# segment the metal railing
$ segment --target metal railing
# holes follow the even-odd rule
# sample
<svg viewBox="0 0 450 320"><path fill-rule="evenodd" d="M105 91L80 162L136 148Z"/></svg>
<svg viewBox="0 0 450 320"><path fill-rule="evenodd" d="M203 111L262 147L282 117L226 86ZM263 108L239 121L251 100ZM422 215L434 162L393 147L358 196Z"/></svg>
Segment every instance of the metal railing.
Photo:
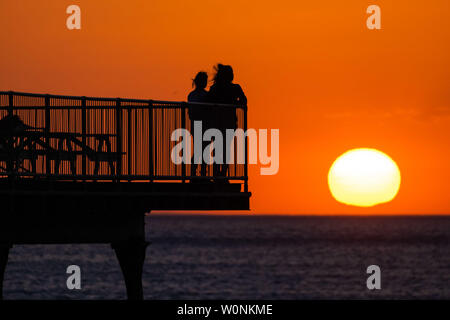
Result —
<svg viewBox="0 0 450 320"><path fill-rule="evenodd" d="M192 132L188 109L197 106L191 103L135 99L84 97L10 92L0 92L0 119L10 115L16 115L30 128L19 134L14 134L9 146L0 145L0 177L10 177L83 181L163 181L167 180L184 182L194 179L211 179L213 175L212 165L208 165L206 176L191 175L191 164L174 164L171 159L171 152L177 141L171 141L171 134L176 129L183 128ZM245 163L237 164L237 152L234 152L234 163L230 164L226 176L213 178L242 181L247 191L247 137L245 137ZM247 132L247 106L225 106L236 110L237 126ZM225 105L207 104L212 108Z"/></svg>

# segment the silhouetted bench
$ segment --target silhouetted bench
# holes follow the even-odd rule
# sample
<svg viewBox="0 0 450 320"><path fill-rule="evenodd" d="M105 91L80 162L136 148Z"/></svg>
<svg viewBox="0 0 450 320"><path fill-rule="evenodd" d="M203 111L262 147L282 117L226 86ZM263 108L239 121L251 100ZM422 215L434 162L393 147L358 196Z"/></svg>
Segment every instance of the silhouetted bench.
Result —
<svg viewBox="0 0 450 320"><path fill-rule="evenodd" d="M31 160L32 172L36 173L36 162L39 156L44 156L49 160L54 162L54 173L58 175L61 161L69 161L72 176L76 174L76 161L78 156L86 156L87 159L95 163L94 171L94 175L98 175L101 162L107 162L109 166L111 174L115 174L116 170L115 165L124 153L113 152L110 139L115 137L117 140L117 135L111 134L85 134L84 137L89 138L94 138L96 145L95 149L82 142L83 135L78 133L58 132L26 131L17 135L13 144L14 147L0 149L0 161L13 161L17 170L23 160ZM50 139L57 139L57 146L55 149L49 142ZM73 149L76 145L80 150Z"/></svg>

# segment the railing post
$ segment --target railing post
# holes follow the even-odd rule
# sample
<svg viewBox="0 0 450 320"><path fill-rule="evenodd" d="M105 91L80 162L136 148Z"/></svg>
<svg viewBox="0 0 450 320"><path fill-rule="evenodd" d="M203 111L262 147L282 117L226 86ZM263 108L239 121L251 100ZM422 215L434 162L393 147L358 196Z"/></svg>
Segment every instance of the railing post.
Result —
<svg viewBox="0 0 450 320"><path fill-rule="evenodd" d="M149 103L149 174L151 178L150 179L151 183L153 180L154 172L153 153L153 104L152 100L149 100L148 105Z"/></svg>
<svg viewBox="0 0 450 320"><path fill-rule="evenodd" d="M9 101L8 112L8 116L12 116L13 115L14 105L14 94L11 90L9 93ZM10 156L9 158L6 162L6 166L8 177L11 177L11 175L14 175L14 166L13 161ZM13 142L11 141L9 142L8 143L8 149L13 147Z"/></svg>
<svg viewBox="0 0 450 320"><path fill-rule="evenodd" d="M85 146L87 145L86 136L87 132L87 128L86 124L87 120L86 99L87 98L83 96L81 101L82 113L82 145ZM87 171L87 160L86 149L87 148L83 147L82 152L82 173L83 177L86 177Z"/></svg>
<svg viewBox="0 0 450 320"><path fill-rule="evenodd" d="M9 103L8 114L9 116L13 115L14 105L14 94L11 90L8 95L9 97Z"/></svg>
<svg viewBox="0 0 450 320"><path fill-rule="evenodd" d="M248 192L248 144L247 125L247 111L248 109L246 104L243 108L244 112L244 137L245 141L244 146L244 156L245 160L244 171L245 182L244 183L244 192Z"/></svg>
<svg viewBox="0 0 450 320"><path fill-rule="evenodd" d="M181 123L182 129L186 129L186 104L184 103L182 103L181 108ZM185 183L186 181L186 165L187 167L186 160L186 154L184 154L186 152L186 148L184 148L183 151L183 155L182 172L182 182ZM182 141L186 142L185 140Z"/></svg>
<svg viewBox="0 0 450 320"><path fill-rule="evenodd" d="M153 169L154 175L153 173L153 178L158 175L158 167L159 169L158 162L158 155L159 157L158 149L159 145L158 144L158 129L159 131L158 125L158 121L155 121L153 115L152 116L153 124L154 128L153 128L155 136L153 150L154 150L153 155L154 161L153 165ZM154 108L154 105L152 105L152 109L155 110L156 118L158 120L158 114L157 110L159 109ZM162 115L162 110L161 113Z"/></svg>
<svg viewBox="0 0 450 320"><path fill-rule="evenodd" d="M120 182L120 178L122 174L122 118L121 99L117 97L116 104L116 145L117 149L116 150L118 154L118 158L116 170L117 182Z"/></svg>
<svg viewBox="0 0 450 320"><path fill-rule="evenodd" d="M132 142L132 119L131 115L132 111L131 107L128 104L127 109L127 123L128 121L127 130L127 156L128 162L127 160L128 170L128 176L131 176L132 159L131 154L132 156L132 146L131 148ZM129 177L128 181L131 181Z"/></svg>
<svg viewBox="0 0 450 320"><path fill-rule="evenodd" d="M45 96L45 119L44 136L46 145L49 146L50 144L49 131L50 133L50 97L47 93ZM49 157L47 155L46 160L46 175L49 176L51 175L51 162Z"/></svg>

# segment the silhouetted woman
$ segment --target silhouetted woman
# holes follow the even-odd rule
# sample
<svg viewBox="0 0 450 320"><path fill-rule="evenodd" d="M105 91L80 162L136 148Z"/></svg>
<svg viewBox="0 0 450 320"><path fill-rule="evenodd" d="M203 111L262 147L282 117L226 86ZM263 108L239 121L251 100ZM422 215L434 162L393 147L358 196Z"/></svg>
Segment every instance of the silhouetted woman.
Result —
<svg viewBox="0 0 450 320"><path fill-rule="evenodd" d="M208 91L206 91L206 88L208 80L208 76L206 72L198 72L196 76L193 81L194 90L189 93L188 98L188 102L194 102L203 103L207 102L208 96ZM194 121L202 121L202 131L207 130L210 124L210 120L211 112L210 108L201 106L191 106L189 109L189 117L191 121L191 133L194 134ZM197 164L195 164L195 159L193 154L191 161L191 176L197 176ZM206 176L206 165L201 154L201 167L200 176ZM203 142L203 131L200 140L202 141L202 154L204 149L210 143ZM196 137L194 137L195 142Z"/></svg>
<svg viewBox="0 0 450 320"><path fill-rule="evenodd" d="M216 73L214 79L214 83L209 90L208 101L221 104L240 105L247 105L247 99L240 85L233 83L234 75L232 67L227 65L218 64L215 68ZM215 114L215 121L217 128L221 130L224 139L223 146L223 159L224 163L221 167L216 165L215 169L215 175L226 176L228 168L230 146L226 144L226 129L231 129L235 130L237 126L236 108L230 107L220 107Z"/></svg>
<svg viewBox="0 0 450 320"><path fill-rule="evenodd" d="M189 93L188 97L188 101L191 102L206 102L208 94L206 90L206 88L208 80L208 76L206 72L198 72L194 79L193 80L193 84L194 90Z"/></svg>

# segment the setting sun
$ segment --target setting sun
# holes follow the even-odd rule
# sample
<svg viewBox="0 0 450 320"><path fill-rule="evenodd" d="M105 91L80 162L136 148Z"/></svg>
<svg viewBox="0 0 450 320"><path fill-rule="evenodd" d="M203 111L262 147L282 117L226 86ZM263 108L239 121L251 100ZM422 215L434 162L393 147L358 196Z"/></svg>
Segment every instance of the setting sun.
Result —
<svg viewBox="0 0 450 320"><path fill-rule="evenodd" d="M332 165L328 174L328 182L330 190L334 198L339 202L349 205L368 207L391 201L397 195L400 185L401 178L399 169L395 162L387 155L375 149L361 148L348 151L339 157Z"/></svg>

